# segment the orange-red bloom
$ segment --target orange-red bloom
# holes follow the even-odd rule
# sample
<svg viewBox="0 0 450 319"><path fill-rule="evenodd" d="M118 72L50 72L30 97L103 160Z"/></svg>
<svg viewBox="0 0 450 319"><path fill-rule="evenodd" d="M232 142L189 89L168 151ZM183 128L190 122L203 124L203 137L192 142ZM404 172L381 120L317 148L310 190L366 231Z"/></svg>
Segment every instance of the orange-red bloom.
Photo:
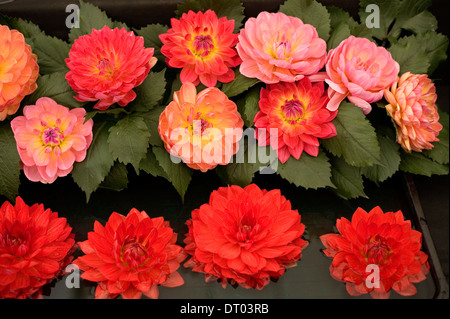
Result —
<svg viewBox="0 0 450 319"><path fill-rule="evenodd" d="M345 282L348 293L353 296L369 293L374 298L389 298L391 289L404 296L414 295L417 291L413 284L424 280L429 270L429 266L427 260L428 256L421 250L422 233L411 229L411 222L405 220L401 211L383 213L380 207L376 207L368 213L359 207L353 215L351 221L343 218L337 220L336 226L340 234L328 234L321 236L321 240L325 247L324 253L329 257L333 257L333 261L330 267L331 276L337 280Z"/></svg>
<svg viewBox="0 0 450 319"><path fill-rule="evenodd" d="M63 274L66 267L72 259L72 253L75 248L74 235L65 218L58 217L58 213L45 209L42 204L35 204L31 207L25 204L21 198L17 197L15 206L6 201L0 208L0 298L16 298L41 297L42 287L54 278Z"/></svg>
<svg viewBox="0 0 450 319"><path fill-rule="evenodd" d="M175 244L177 236L170 227L168 221L164 221L163 217L151 218L143 211L141 212L133 208L126 217L115 212L111 216L104 227L97 220L94 224L94 231L88 233L88 240L78 243L85 255L78 258L73 262L85 272L80 276L88 281L98 282L94 298L114 298L121 294L124 299L139 299L143 294L151 298L158 298L159 292L157 286L175 287L182 285L184 281L177 271L181 262L185 259L186 255L181 247Z"/></svg>
<svg viewBox="0 0 450 319"><path fill-rule="evenodd" d="M234 20L229 20L225 17L218 19L214 11L208 10L204 13L200 12L196 13L192 11L183 14L179 20L171 19L172 28L167 33L159 35L163 45L160 52L166 56L166 62L168 66L176 68L182 68L180 79L182 83L191 82L197 85L201 83L208 87L214 87L218 81L225 83L232 81L235 76L234 72L231 68L235 67L241 63L240 59L235 48L238 40L237 34L233 34L234 26Z"/></svg>
<svg viewBox="0 0 450 319"><path fill-rule="evenodd" d="M100 30L93 29L91 34L82 36L75 40L69 53L69 57L65 61L70 70L66 75L66 79L74 91L79 93L73 97L79 101L98 101L94 108L104 110L116 102L123 107L136 98L133 88L140 85L147 76L151 68L156 64L157 60L153 55L154 48L144 48L144 38L134 35L133 31L127 32L125 28L120 29L116 28L111 30L107 25Z"/></svg>
<svg viewBox="0 0 450 319"><path fill-rule="evenodd" d="M32 53L31 48L25 41L23 36L18 30L11 30L6 26L0 24L0 121L4 120L7 115L11 115L16 113L19 107L21 102L25 96L34 92L37 87L36 80L39 75L39 69L36 55Z"/></svg>
<svg viewBox="0 0 450 319"><path fill-rule="evenodd" d="M297 210L292 210L290 202L276 190L261 190L255 183L243 188L238 186L222 187L211 193L210 201L192 212L192 220L188 220L189 231L185 239L185 251L193 257L185 263L185 267L192 267L193 271L205 273L207 281L218 278L225 288L228 282L247 288L254 288L261 289L268 284L271 278L277 278L284 274L286 268L295 266L307 244L302 238L305 227Z"/></svg>

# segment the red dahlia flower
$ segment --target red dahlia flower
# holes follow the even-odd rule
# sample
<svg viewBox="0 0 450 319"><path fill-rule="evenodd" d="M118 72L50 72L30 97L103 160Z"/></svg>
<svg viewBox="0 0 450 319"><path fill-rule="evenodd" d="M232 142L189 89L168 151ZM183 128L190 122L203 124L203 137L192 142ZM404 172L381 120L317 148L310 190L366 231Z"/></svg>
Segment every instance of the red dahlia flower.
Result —
<svg viewBox="0 0 450 319"><path fill-rule="evenodd" d="M304 233L305 227L297 210L292 210L290 202L276 190L261 190L255 183L243 188L238 186L222 187L211 194L209 203L203 205L192 212L192 220L188 220L189 233L185 237L185 251L193 257L185 263L185 267L193 268L193 271L206 273L206 282L218 278L225 289L228 282L247 288L254 288L261 289L268 284L271 278L277 278L284 274L286 268L295 266L307 244L301 237Z"/></svg>
<svg viewBox="0 0 450 319"><path fill-rule="evenodd" d="M154 48L144 48L144 38L134 35L133 31L127 32L125 28L111 30L107 25L100 30L93 29L91 34L82 36L75 40L69 53L69 57L65 61L70 70L65 76L74 91L79 94L74 97L79 101L99 101L93 108L105 110L112 104L117 103L123 107L136 98L133 88L140 85L146 78L151 68L156 64L157 60L153 55Z"/></svg>
<svg viewBox="0 0 450 319"><path fill-rule="evenodd" d="M345 282L348 293L353 296L369 293L374 298L389 298L391 288L401 295L408 296L414 295L417 291L413 284L425 280L429 267L427 260L428 256L420 250L422 237L420 232L411 229L411 222L405 220L401 211L384 213L380 207L376 207L368 213L359 207L350 221L345 218L337 219L336 226L340 234L328 234L321 236L321 240L325 247L324 253L329 257L333 257L333 261L330 267L331 276L337 280Z"/></svg>
<svg viewBox="0 0 450 319"><path fill-rule="evenodd" d="M183 14L179 20L175 19L171 19L172 28L169 29L167 33L159 35L163 45L160 52L165 55L167 65L174 68L182 68L180 79L182 83L191 82L197 85L201 83L208 87L214 87L218 81L225 83L231 82L235 76L234 72L231 68L235 67L241 63L240 59L235 48L238 41L238 34L233 34L234 26L234 20L229 20L225 17L218 19L214 11L208 10L204 13L200 12L196 13L192 11Z"/></svg>
<svg viewBox="0 0 450 319"><path fill-rule="evenodd" d="M75 246L74 235L65 218L58 217L58 213L45 209L42 204L35 204L31 207L25 204L21 198L17 197L15 206L6 201L0 208L0 298L8 298L21 299L31 297L40 297L42 293L42 287L54 278L63 274L66 266L70 263Z"/></svg>
<svg viewBox="0 0 450 319"><path fill-rule="evenodd" d="M80 276L87 280L99 283L95 292L95 298L114 298L121 294L124 299L139 299L143 294L148 297L156 299L159 295L158 286L174 287L182 285L184 281L177 271L180 264L186 256L181 247L175 244L177 235L162 217L150 218L144 211L140 212L136 209L132 209L126 217L114 212L104 227L97 220L94 224L94 231L88 233L88 240L79 243L82 250L86 255L78 258L73 262L85 272Z"/></svg>

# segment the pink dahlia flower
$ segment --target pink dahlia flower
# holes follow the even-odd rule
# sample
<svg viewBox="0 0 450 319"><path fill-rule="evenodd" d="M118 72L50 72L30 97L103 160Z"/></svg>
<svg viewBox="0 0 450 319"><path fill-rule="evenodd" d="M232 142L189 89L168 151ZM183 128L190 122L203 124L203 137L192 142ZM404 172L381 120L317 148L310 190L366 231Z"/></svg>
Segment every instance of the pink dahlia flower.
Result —
<svg viewBox="0 0 450 319"><path fill-rule="evenodd" d="M18 152L22 163L24 172L27 178L32 181L39 181L43 183L51 183L55 181L57 177L62 177L67 175L72 171L74 162L80 162L84 160L86 155L87 150L91 143L93 136L92 130L93 124L92 118L84 123L86 111L82 108L77 108L70 110L66 107L60 105L50 98L44 97L37 100L35 105L29 105L24 107L23 116L18 116L11 121L11 125L17 145Z"/></svg>
<svg viewBox="0 0 450 319"><path fill-rule="evenodd" d="M280 12L276 13L261 12L257 17L248 19L238 38L239 42L236 47L243 62L240 67L240 72L247 77L256 78L268 84L277 83L281 81L288 82L298 81L305 76L316 74L325 65L327 53L325 41L319 37L315 28L311 25L305 24L298 18L288 16Z"/></svg>
<svg viewBox="0 0 450 319"><path fill-rule="evenodd" d="M371 111L371 103L379 101L383 96L383 91L394 83L397 79L399 71L399 64L394 60L389 52L383 47L379 47L368 39L351 36L349 38L341 42L337 48L330 50L326 65L326 71L329 78L325 80L329 85L328 94L330 98L327 108L332 111L337 110L341 102L348 96L349 101L361 108L365 115Z"/></svg>
<svg viewBox="0 0 450 319"><path fill-rule="evenodd" d="M224 17L218 19L214 11L208 10L204 13L200 12L196 13L192 11L183 14L179 20L175 19L171 19L172 28L166 33L159 36L164 45L162 46L161 51L166 57L166 62L168 66L175 68L182 68L180 79L182 83L191 82L197 85L201 83L208 87L214 87L217 83L217 81L225 83L231 82L235 76L234 72L231 68L235 67L241 63L241 60L237 54L235 47L237 40L237 34L233 34L234 26L234 20L229 20Z"/></svg>
<svg viewBox="0 0 450 319"><path fill-rule="evenodd" d="M94 108L104 110L116 102L123 107L136 98L133 88L140 85L147 76L151 68L156 64L157 60L153 55L154 48L144 48L144 38L134 35L133 31L127 32L125 28L120 29L116 28L111 30L107 25L100 30L93 29L91 34L82 36L75 40L73 45L65 62L70 70L65 76L74 91L79 94L74 97L79 101L98 101Z"/></svg>

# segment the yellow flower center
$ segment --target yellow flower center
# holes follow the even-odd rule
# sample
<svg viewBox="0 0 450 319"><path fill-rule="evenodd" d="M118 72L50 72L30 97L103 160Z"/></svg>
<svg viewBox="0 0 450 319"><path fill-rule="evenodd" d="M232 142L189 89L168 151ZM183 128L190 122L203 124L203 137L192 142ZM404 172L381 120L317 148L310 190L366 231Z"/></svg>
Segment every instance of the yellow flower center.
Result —
<svg viewBox="0 0 450 319"><path fill-rule="evenodd" d="M294 124L298 122L299 120L303 118L304 114L305 107L301 101L295 98L295 95L294 98L290 100L286 100L284 105L281 106L281 108L283 115L284 120L288 122L290 124Z"/></svg>
<svg viewBox="0 0 450 319"><path fill-rule="evenodd" d="M198 57L205 57L209 55L214 48L214 45L213 40L210 35L197 35L194 39L193 44L194 52L192 53Z"/></svg>

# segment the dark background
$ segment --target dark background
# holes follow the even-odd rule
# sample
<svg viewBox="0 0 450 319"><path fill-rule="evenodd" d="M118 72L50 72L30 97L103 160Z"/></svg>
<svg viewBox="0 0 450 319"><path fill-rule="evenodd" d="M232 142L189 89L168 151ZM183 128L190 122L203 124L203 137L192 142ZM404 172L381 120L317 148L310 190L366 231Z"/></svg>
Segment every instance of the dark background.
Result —
<svg viewBox="0 0 450 319"><path fill-rule="evenodd" d="M125 195L129 201L143 206L148 206L140 191L144 186L156 194L150 198L162 199L156 206L162 209L175 211L183 205L167 180L143 175L131 177L129 190L121 195L100 190L93 195L90 205L84 205L84 195L69 178L59 180L52 185L38 185L22 178L20 193L28 204L36 202L44 202L47 207L63 210L65 206L60 203L68 200L63 196L70 196L72 201L78 203L70 207L86 220L90 220L89 213L97 210L96 218L107 217L111 211L104 208L119 204ZM448 282L449 266L448 260L449 252L449 176L434 176L430 178L421 176L414 176L414 180L426 219L445 275ZM103 9L112 19L124 22L136 29L151 23L169 24L177 5L182 0L87 0ZM46 33L63 39L67 38L68 30L65 25L66 12L65 7L69 4L78 2L74 0L16 0L2 5L0 0L0 12L7 15L27 19L40 26ZM210 194L204 190L205 184L210 191L221 185L213 174L196 174L185 198L194 198L183 207L184 213L177 213L180 220L185 218L188 211L207 201ZM448 60L432 75L438 91L438 104L445 112L449 111L449 83ZM260 11L276 11L285 0L243 0L246 17L256 16ZM439 21L438 31L448 36L449 0L435 0L430 10ZM294 188L275 176L263 180L261 176L257 178L262 187L284 189L289 200L289 193L296 195ZM359 1L351 0L336 1L330 0L318 0L324 5L335 5L346 10L357 19ZM382 183L373 193L382 192L385 185ZM79 229L78 240L83 236L83 232L91 229ZM329 196L319 192L314 196ZM127 214L126 210L120 213Z"/></svg>

